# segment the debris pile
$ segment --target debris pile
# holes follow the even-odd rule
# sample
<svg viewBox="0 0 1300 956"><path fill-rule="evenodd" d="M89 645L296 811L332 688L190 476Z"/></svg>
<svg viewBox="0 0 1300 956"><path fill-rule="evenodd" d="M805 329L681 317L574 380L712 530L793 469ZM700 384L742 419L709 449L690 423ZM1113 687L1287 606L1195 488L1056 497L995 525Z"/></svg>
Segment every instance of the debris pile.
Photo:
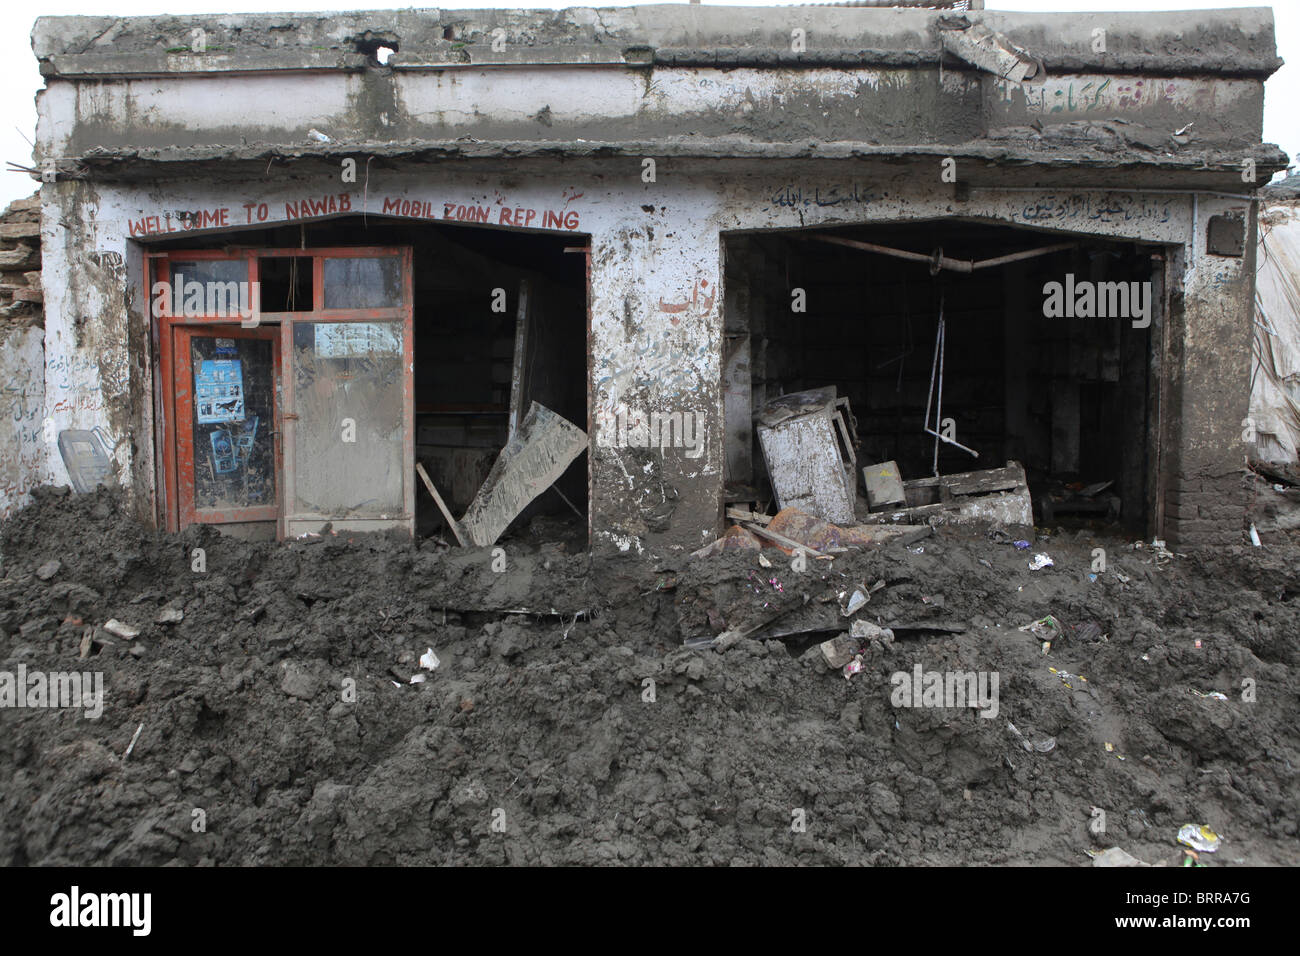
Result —
<svg viewBox="0 0 1300 956"><path fill-rule="evenodd" d="M591 558L505 534L506 569L494 572L492 548L448 548L391 535L325 535L311 542L244 543L200 527L174 537L140 529L112 491L77 497L43 489L0 532L0 864L893 864L1235 865L1296 863L1300 739L1291 674L1299 666L1300 605L1292 602L1297 551L1283 546L1200 552L1157 565L1152 550L1086 534L1052 536L1050 571L1029 571L1026 554L1048 546L1031 532L1031 550L957 524L937 527L920 543L849 544L853 527L786 516L784 535L816 542L830 557L799 556L745 528L760 544L700 558ZM75 671L102 675L102 715L36 698L28 675ZM1091 551L1100 545L1112 556L1107 571L1090 582ZM206 829L193 829L194 809L204 810ZM795 809L808 826L791 831Z"/></svg>

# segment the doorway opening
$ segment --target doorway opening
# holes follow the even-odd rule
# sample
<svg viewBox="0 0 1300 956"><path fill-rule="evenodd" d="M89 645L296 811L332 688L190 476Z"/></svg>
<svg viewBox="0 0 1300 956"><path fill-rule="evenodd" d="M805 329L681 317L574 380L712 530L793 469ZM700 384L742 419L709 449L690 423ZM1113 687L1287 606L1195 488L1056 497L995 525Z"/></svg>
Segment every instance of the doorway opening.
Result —
<svg viewBox="0 0 1300 956"><path fill-rule="evenodd" d="M727 495L732 500L772 500L772 489L753 416L775 397L829 387L852 411L841 418L852 433L842 461L854 463L859 490L865 464L896 462L903 481L1024 464L1037 521L1117 521L1144 533L1153 508L1159 405L1156 387L1163 316L1163 247L1036 232L980 222L940 220L845 229L728 235L723 239L727 293L724 373ZM1089 284L1110 298L1100 310L1078 298ZM1123 292L1128 313L1116 316L1116 293ZM1051 298L1052 283L1061 284L1060 298ZM864 494L854 506L868 508Z"/></svg>
<svg viewBox="0 0 1300 956"><path fill-rule="evenodd" d="M587 429L587 282L585 237L353 217L220 236L192 237L147 252L150 290L177 265L199 281L252 281L258 293L256 328L238 315L184 311L154 319L160 330L157 411L160 470L160 517L169 528L208 522L241 534L293 536L331 531L400 527L418 536L452 537L446 520L414 469L420 462L454 519L464 515L498 456L534 401ZM587 547L588 475L580 459L513 520L503 537L527 532ZM225 401L243 395L242 406L195 405L200 392Z"/></svg>

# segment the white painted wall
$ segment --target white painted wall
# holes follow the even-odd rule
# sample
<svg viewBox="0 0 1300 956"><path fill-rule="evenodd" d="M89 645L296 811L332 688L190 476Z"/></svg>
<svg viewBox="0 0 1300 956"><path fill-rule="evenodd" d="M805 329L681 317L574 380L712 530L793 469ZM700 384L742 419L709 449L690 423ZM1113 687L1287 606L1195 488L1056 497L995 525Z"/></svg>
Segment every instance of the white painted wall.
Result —
<svg viewBox="0 0 1300 956"><path fill-rule="evenodd" d="M681 448L662 449L662 474L676 483L720 490L723 460L720 368L722 347L721 232L964 216L1035 228L1187 245L1194 203L1188 196L1123 193L974 189L965 202L915 183L915 174L888 181L845 172L842 165L807 163L761 173L668 159L657 162L655 182L643 182L640 162L622 158L585 172L554 163L522 173L490 176L446 167L371 176L365 192L323 176L308 186L300 175L272 171L267 181L234 186L195 182L161 185L47 186L43 194L46 378L45 412L56 428L112 428L107 409L124 398L129 365L123 296L111 294L112 281L125 285L129 276L113 277L97 261L139 262L138 238L161 230L181 236L193 210L238 228L291 221L305 199L377 216L403 202L434 222L456 217L459 207L488 208L491 223L520 220L539 225L548 211L592 238L593 460L599 495L602 480L633 500L656 494L647 475L607 439L617 414L692 413L708 423L705 454L689 459ZM600 532L601 544L638 552L646 538L634 522ZM132 461L128 442L120 443L115 456L124 485L132 476L152 485L152 459ZM1204 294L1240 269L1240 260L1214 259L1214 269L1188 272ZM43 482L68 481L56 451L31 467ZM134 431L143 448L151 444L152 415L148 410ZM1202 200L1196 215L1203 217L1234 202ZM152 381L150 358L136 356L144 382Z"/></svg>

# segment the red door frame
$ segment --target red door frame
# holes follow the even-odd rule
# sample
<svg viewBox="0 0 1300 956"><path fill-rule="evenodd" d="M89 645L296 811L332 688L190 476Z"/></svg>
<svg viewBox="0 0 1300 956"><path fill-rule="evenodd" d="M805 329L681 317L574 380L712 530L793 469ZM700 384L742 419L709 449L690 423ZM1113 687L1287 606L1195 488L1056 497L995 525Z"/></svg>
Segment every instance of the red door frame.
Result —
<svg viewBox="0 0 1300 956"><path fill-rule="evenodd" d="M269 341L272 349L273 407L272 435L277 498L282 473L281 410L278 398L281 373L280 360L281 341L279 332L275 328L205 325L176 325L171 326L174 351L173 374L179 377L171 397L174 404L175 439L174 443L177 462L177 486L178 526L182 530L192 524L264 521L278 521L280 504L241 508L195 510L194 505L194 455L192 429L187 426L193 419L191 339L198 336L244 339L258 339Z"/></svg>
<svg viewBox="0 0 1300 956"><path fill-rule="evenodd" d="M283 429L292 428L293 414L292 376L284 373L292 354L293 322L401 320L403 324L404 397L403 454L407 464L403 474L403 496L407 527L413 535L415 515L414 502L413 247L362 246L345 247L273 248L231 246L223 249L175 250L143 255L147 309L158 330L158 361L161 381L163 418L159 510L165 528L172 533L181 530L181 466L186 465L190 472L189 486L192 501L192 449L188 462L178 460L177 369L176 339L193 333L186 329L219 326L232 331L230 316L172 316L166 309L154 312L154 282L171 280L170 264L174 260L247 260L249 282L258 282L258 259L274 257L296 257L313 259L313 310L298 312L261 312L259 326L251 328L233 327L234 331L273 333L266 325L280 325L278 345L274 346L279 389L275 412L277 487L279 502L276 516L278 537L284 538L292 455L284 455ZM329 258L375 258L399 257L402 263L403 301L399 308L335 310L324 309L323 260ZM260 520L245 518L229 518L225 520Z"/></svg>

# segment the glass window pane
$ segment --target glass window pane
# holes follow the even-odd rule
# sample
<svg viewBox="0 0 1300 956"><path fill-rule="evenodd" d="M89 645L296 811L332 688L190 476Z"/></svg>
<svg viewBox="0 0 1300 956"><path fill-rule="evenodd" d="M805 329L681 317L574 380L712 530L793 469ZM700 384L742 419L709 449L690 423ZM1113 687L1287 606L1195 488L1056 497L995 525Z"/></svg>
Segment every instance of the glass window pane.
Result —
<svg viewBox="0 0 1300 956"><path fill-rule="evenodd" d="M298 416L294 442L295 514L337 518L356 518L403 514L405 469L403 323L397 321L369 323L294 323L293 336L294 399Z"/></svg>
<svg viewBox="0 0 1300 956"><path fill-rule="evenodd" d="M323 265L324 309L338 309L399 308L402 304L402 276L401 259L397 257L376 258L326 258Z"/></svg>
<svg viewBox="0 0 1300 956"><path fill-rule="evenodd" d="M256 303L252 288L248 282L248 264L246 259L227 260L202 259L198 260L174 260L170 261L171 315L181 317L201 317L244 318L251 314Z"/></svg>
<svg viewBox="0 0 1300 956"><path fill-rule="evenodd" d="M194 509L201 510L270 506L276 504L274 444L272 433L274 392L271 341L264 339L195 336L191 338L191 357L193 373L193 409Z"/></svg>

